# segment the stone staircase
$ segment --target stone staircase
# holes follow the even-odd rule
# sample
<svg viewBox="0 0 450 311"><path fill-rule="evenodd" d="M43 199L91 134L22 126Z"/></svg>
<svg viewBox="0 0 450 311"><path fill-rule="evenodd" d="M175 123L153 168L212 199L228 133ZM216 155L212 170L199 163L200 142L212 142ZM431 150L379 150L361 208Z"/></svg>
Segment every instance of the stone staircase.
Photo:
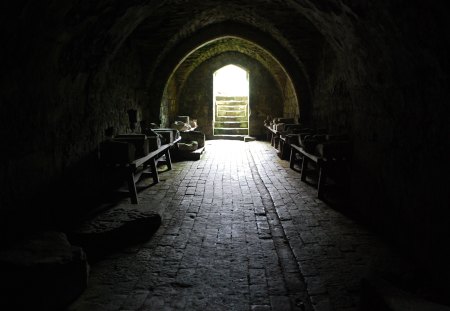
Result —
<svg viewBox="0 0 450 311"><path fill-rule="evenodd" d="M217 96L216 95L215 109L214 136L244 136L249 134L248 109L248 97Z"/></svg>

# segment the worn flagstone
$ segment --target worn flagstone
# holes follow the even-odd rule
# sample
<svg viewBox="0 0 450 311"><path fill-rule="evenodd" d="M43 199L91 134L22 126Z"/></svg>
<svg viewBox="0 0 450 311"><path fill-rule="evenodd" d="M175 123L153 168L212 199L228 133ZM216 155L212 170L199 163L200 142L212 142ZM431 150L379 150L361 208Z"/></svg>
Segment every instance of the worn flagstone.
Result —
<svg viewBox="0 0 450 311"><path fill-rule="evenodd" d="M281 310L357 310L361 278L371 273L389 273L403 264L399 257L368 230L316 198L316 189L300 181L299 173L289 168L289 163L278 158L275 150L268 143L256 141L251 142L216 140L207 142L205 155L198 161L175 162L172 170L160 174L161 182L139 193L139 202L146 208L150 207L162 215L162 224L153 237L146 242L111 255L92 266L89 286L80 298L70 306L69 310Z"/></svg>

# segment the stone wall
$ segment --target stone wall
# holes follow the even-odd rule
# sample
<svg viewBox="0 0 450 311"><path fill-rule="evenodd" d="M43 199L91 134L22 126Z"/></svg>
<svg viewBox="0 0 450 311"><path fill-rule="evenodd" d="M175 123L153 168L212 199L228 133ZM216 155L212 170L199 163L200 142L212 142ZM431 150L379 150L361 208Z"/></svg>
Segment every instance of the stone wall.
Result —
<svg viewBox="0 0 450 311"><path fill-rule="evenodd" d="M176 99L178 94L176 83L174 79L170 79L167 84L163 95L161 103L160 116L161 122L160 127L170 127L174 120L174 116L180 115L178 112L178 104ZM159 122L154 122L157 123Z"/></svg>
<svg viewBox="0 0 450 311"><path fill-rule="evenodd" d="M32 202L58 203L58 211L65 211L58 199L68 190L71 199L95 194L100 176L96 170L97 148L106 127L114 127L119 132L127 129L126 109L138 109L140 118L156 121L169 122L165 114L187 114L198 117L200 126L208 126L212 96L212 74L229 56L218 56L228 50L248 55L241 59L259 84L251 83L252 123L251 135L259 135L261 122L273 107L286 107L277 113L291 115L295 109L292 92L285 92L286 84L278 84L281 76L259 64L271 64L262 51L251 55L252 45L235 40L233 47L223 45L215 50L201 50L192 67L186 66L186 76L166 89L166 97L161 96L171 74L189 53L218 36L231 35L256 43L280 61L291 77L300 103L300 115L315 127L325 127L332 131L349 131L353 141L351 209L359 213L378 230L419 258L427 266L445 267L447 257L441 254L442 247L447 248L450 234L447 171L449 121L449 99L448 22L444 1L363 1L343 0L263 1L177 1L147 4L106 0L92 1L44 1L5 2L1 18L3 64L0 83L0 127L3 137L0 166L1 212L12 210L19 214L26 208L39 216L32 221L47 217L47 212L36 208ZM77 208L81 211L87 207L81 203Z"/></svg>
<svg viewBox="0 0 450 311"><path fill-rule="evenodd" d="M292 83L288 77L285 81L280 81L281 84L285 86L283 89L283 117L287 118L291 118L298 121L300 114L299 108L301 105L300 101L301 97L301 94L297 95L294 88L290 86Z"/></svg>
<svg viewBox="0 0 450 311"><path fill-rule="evenodd" d="M370 4L366 2L355 10L358 14L350 18L340 15L332 31L325 12L315 25L331 39L322 52L321 61L317 71L317 82L314 86L313 105L314 125L336 131L347 131L351 133L353 144L351 207L360 214L379 232L429 267L444 267L447 257L442 256L440 246L450 234L450 227L443 224L450 218L448 197L442 183L447 173L443 165L446 155L443 149L448 147L449 123L444 121L443 115L448 115L448 91L444 85L448 80L448 60L441 54L449 37L439 35L444 20L437 7L417 4L415 6L383 3ZM442 270L436 269L435 282L442 276Z"/></svg>
<svg viewBox="0 0 450 311"><path fill-rule="evenodd" d="M22 28L5 51L10 59L1 80L1 105L0 109L1 129L4 139L1 155L0 168L1 196L0 213L15 214L20 217L28 213L31 222L38 226L59 217L69 218L72 213L79 214L95 205L94 200L101 196L105 180L98 162L98 145L104 138L105 128L114 127L116 133L128 131L128 108L137 109L142 119L141 105L145 102L145 95L138 86L141 75L137 50L130 45L124 47L114 55L114 61L109 62L107 55L97 55L90 65L84 58L73 59L73 55L84 48L87 58L92 49L82 39L68 37L61 39L65 28L59 28L50 33L48 27L53 25L41 25L39 16L34 10L25 10L22 18L32 25L36 23L39 27ZM78 39L79 45L73 44ZM44 207L39 209L36 204Z"/></svg>

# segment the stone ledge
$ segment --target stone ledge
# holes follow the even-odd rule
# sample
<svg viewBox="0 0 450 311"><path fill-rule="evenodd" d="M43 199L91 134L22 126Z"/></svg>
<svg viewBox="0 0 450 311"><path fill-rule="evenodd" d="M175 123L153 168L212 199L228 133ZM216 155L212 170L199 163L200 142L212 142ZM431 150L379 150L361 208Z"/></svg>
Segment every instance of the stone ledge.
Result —
<svg viewBox="0 0 450 311"><path fill-rule="evenodd" d="M193 151L181 151L181 150L174 152L172 157L174 161L178 161L189 160L195 161L201 159L201 158L205 151L205 147L201 147Z"/></svg>

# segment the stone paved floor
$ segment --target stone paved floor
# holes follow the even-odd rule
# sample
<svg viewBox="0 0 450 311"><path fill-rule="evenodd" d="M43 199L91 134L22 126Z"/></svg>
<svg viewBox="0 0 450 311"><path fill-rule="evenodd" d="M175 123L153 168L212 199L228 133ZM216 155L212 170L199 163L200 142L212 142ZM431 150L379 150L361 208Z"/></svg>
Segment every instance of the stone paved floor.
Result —
<svg viewBox="0 0 450 311"><path fill-rule="evenodd" d="M281 310L357 310L361 277L373 271L384 271L402 264L399 258L370 232L342 214L316 198L316 189L300 181L299 173L290 169L287 161L279 160L275 150L267 142L217 141L207 142L205 155L201 160L174 163L173 170L161 173L161 182L139 193L141 207L154 209L162 213L163 225L148 242L111 255L92 265L89 286L82 296L70 306L69 310Z"/></svg>

